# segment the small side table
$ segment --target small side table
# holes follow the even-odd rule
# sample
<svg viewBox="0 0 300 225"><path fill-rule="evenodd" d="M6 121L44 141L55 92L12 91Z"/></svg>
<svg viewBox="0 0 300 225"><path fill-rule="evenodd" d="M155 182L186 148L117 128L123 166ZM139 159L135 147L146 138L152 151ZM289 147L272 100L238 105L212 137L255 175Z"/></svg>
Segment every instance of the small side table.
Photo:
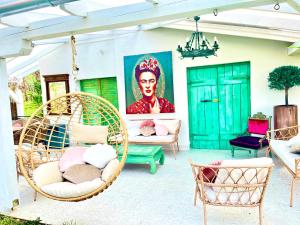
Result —
<svg viewBox="0 0 300 225"><path fill-rule="evenodd" d="M128 145L128 150L126 162L128 164L149 164L150 166L150 173L153 174L157 171L157 167L156 162L158 161L161 166L162 164L163 166L165 157L161 146L141 145ZM122 146L119 150L119 152L118 156L119 160L122 158L123 148L122 150Z"/></svg>

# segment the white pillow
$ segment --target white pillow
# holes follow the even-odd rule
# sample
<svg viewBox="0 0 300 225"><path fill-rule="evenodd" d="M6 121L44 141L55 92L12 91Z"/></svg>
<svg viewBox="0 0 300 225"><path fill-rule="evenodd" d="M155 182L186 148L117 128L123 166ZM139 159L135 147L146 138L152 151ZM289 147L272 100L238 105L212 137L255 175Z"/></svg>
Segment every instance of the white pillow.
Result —
<svg viewBox="0 0 300 225"><path fill-rule="evenodd" d="M72 129L72 135L74 139L75 142L86 143L94 144L103 143L107 143L108 130L108 126L97 126L78 124L80 123L74 123Z"/></svg>
<svg viewBox="0 0 300 225"><path fill-rule="evenodd" d="M129 138L130 137L134 137L140 135L140 131L139 127L132 127L127 129L128 133Z"/></svg>
<svg viewBox="0 0 300 225"><path fill-rule="evenodd" d="M160 120L153 120L155 124L155 126L160 125L165 125L163 126L167 127L169 134L175 134L178 127L180 123L179 120L175 119L169 119L163 120L164 119Z"/></svg>
<svg viewBox="0 0 300 225"><path fill-rule="evenodd" d="M298 134L287 141L286 144L287 147L290 147L295 144L300 144L300 131Z"/></svg>
<svg viewBox="0 0 300 225"><path fill-rule="evenodd" d="M56 162L51 162L45 163L36 168L33 172L33 179L37 186L40 187L46 185L63 181L62 173L60 172L59 167L59 161L54 161Z"/></svg>
<svg viewBox="0 0 300 225"><path fill-rule="evenodd" d="M88 163L101 169L105 167L111 160L117 157L116 151L112 146L105 144L99 144L89 147L83 155L83 160Z"/></svg>
<svg viewBox="0 0 300 225"><path fill-rule="evenodd" d="M84 182L79 184L75 184L68 182L60 182L47 185L41 187L42 191L50 195L58 197L67 198L74 197L78 197L89 193L95 190L101 186L104 182L99 178L98 178L91 181Z"/></svg>
<svg viewBox="0 0 300 225"><path fill-rule="evenodd" d="M119 160L117 159L113 159L115 160L112 160L107 164L102 173L102 180L106 181L113 176L119 165Z"/></svg>

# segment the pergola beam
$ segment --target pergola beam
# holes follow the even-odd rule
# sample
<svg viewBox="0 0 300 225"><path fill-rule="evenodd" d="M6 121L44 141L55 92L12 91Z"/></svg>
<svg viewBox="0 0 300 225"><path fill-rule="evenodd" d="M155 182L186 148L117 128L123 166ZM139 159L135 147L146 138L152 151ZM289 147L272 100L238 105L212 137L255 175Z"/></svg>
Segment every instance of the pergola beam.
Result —
<svg viewBox="0 0 300 225"><path fill-rule="evenodd" d="M292 45L288 47L288 55L291 55L289 56L295 55L300 53L300 40L299 40L293 44Z"/></svg>
<svg viewBox="0 0 300 225"><path fill-rule="evenodd" d="M79 2L74 2L60 5L60 9L70 14L71 15L75 16L86 17L88 14L86 4L85 2L77 1Z"/></svg>
<svg viewBox="0 0 300 225"><path fill-rule="evenodd" d="M104 30L108 30L131 26L160 22L176 19L190 17L196 15L211 14L216 7L220 11L221 11L265 5L273 3L273 0L246 0L210 1L188 0L177 0L173 1L163 2L154 6L146 2L142 3L117 7L90 12L86 18L70 16L42 21L34 23L28 28L17 32L14 30L6 30L5 35L1 35L0 39L3 40L17 37L28 40L38 40L58 37ZM0 41L0 57L6 56L2 50L3 41Z"/></svg>
<svg viewBox="0 0 300 225"><path fill-rule="evenodd" d="M248 37L264 39L274 40L290 42L294 42L300 39L300 34L295 34L295 32L282 31L273 29L267 30L268 29L250 27L244 26L226 25L222 24L214 24L203 22L201 22L201 27L200 25L199 30L203 32L220 34L240 36L244 37ZM195 22L183 21L163 26L169 28L184 30L188 30L195 31Z"/></svg>
<svg viewBox="0 0 300 225"><path fill-rule="evenodd" d="M297 1L293 0L286 0L287 3L295 10L299 13L300 13L300 6Z"/></svg>

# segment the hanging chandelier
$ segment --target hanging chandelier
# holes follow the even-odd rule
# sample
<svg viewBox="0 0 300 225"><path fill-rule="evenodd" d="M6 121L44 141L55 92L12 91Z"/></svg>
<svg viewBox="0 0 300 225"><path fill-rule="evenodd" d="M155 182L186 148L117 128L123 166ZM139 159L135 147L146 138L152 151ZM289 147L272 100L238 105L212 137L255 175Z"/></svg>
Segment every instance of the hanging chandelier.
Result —
<svg viewBox="0 0 300 225"><path fill-rule="evenodd" d="M216 56L216 52L219 48L219 46L217 38L215 36L213 46L211 46L209 42L205 37L202 32L198 32L198 21L200 20L200 16L195 16L194 19L196 23L196 31L192 33L191 37L189 39L188 38L184 48L179 44L177 48L177 51L181 54L181 58L190 58L194 59L196 57L205 57L207 58L212 55Z"/></svg>

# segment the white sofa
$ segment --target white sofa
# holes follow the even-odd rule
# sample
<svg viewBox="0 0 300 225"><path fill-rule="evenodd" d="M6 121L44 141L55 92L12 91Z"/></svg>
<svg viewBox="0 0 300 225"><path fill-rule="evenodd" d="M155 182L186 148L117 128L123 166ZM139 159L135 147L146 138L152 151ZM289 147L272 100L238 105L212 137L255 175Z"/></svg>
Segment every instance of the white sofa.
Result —
<svg viewBox="0 0 300 225"><path fill-rule="evenodd" d="M269 150L270 152L275 154L278 158L284 165L291 174L292 176L291 190L290 197L290 205L292 208L293 204L293 193L294 185L295 181L300 179L300 154L291 153L290 150L291 141L289 141L292 137L296 136L296 135L300 126L293 126L295 127L290 127L282 129L272 130L267 132L267 137L269 141L270 145L269 146ZM298 136L300 141L300 134L297 135Z"/></svg>
<svg viewBox="0 0 300 225"><path fill-rule="evenodd" d="M175 158L176 160L176 148L177 146L177 151L179 151L178 138L179 130L180 132L181 121L177 119L161 119L157 120L153 120L155 124L156 123L163 124L168 130L168 135L160 136L156 135L146 136L141 135L139 131L141 123L145 120L130 120L126 122L126 124L128 132L128 140L129 144L141 144L164 145L166 144L171 146Z"/></svg>

